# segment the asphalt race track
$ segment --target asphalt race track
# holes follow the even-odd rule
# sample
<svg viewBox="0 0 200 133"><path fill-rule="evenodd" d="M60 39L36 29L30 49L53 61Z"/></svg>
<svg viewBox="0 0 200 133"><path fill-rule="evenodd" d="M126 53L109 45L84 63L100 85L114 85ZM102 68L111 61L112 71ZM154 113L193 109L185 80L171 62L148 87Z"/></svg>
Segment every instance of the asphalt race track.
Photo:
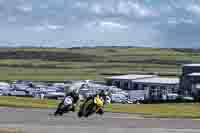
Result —
<svg viewBox="0 0 200 133"><path fill-rule="evenodd" d="M77 118L76 113L72 113L66 114L60 118L60 116L54 117L51 113L55 110L50 110L28 109L18 109L14 108L0 107L0 129L19 129L33 133L200 133L200 120L178 119L160 119L150 118L146 119L138 117L133 115L123 114L111 113L107 113L103 116L94 115L87 119L85 118L81 119Z"/></svg>

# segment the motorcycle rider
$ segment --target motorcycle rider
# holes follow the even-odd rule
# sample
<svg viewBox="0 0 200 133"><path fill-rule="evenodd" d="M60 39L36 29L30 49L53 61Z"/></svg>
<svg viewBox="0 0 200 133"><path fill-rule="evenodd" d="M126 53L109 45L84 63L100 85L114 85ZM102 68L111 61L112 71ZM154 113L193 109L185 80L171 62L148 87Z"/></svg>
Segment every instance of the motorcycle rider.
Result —
<svg viewBox="0 0 200 133"><path fill-rule="evenodd" d="M90 96L86 98L82 106L83 108L85 106L88 101L92 99L93 101L94 99L94 98L98 97L102 99L104 101L105 101L106 95L104 90L101 90L100 93L94 95L90 95ZM101 109L96 113L99 113L101 115L105 112Z"/></svg>
<svg viewBox="0 0 200 133"><path fill-rule="evenodd" d="M73 104L71 109L69 110L72 111L74 112L77 104L79 100L79 95L76 91L72 91L72 92L67 95L67 96L71 96L73 100Z"/></svg>
<svg viewBox="0 0 200 133"><path fill-rule="evenodd" d="M72 106L69 111L71 111L75 112L75 109L77 104L79 100L79 93L78 95L77 91L73 90L72 91L68 91L64 98L59 104L56 111L55 111L54 115L55 115L59 114L60 108L61 108L64 103L65 105L65 101L67 97L68 99L70 97L72 100Z"/></svg>
<svg viewBox="0 0 200 133"><path fill-rule="evenodd" d="M84 103L85 103L90 100L95 98L97 95L101 98L103 98L103 100L105 100L106 94L104 90L102 90L98 93L93 95L91 95L88 97L86 99Z"/></svg>

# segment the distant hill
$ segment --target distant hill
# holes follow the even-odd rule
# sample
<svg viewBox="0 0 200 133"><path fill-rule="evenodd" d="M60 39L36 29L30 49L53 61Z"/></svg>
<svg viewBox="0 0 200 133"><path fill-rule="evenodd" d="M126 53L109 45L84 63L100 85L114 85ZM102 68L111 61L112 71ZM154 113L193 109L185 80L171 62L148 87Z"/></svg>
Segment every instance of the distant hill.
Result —
<svg viewBox="0 0 200 133"><path fill-rule="evenodd" d="M180 74L180 69L182 64L189 63L200 63L200 49L157 48L131 47L127 46L117 47L119 46L110 47L101 47L91 47L59 48L0 48L0 69L1 75L0 80L32 79L37 80L46 80L85 79L90 79L103 80L104 77L110 75L122 74L135 73L157 73L163 76L176 76Z"/></svg>

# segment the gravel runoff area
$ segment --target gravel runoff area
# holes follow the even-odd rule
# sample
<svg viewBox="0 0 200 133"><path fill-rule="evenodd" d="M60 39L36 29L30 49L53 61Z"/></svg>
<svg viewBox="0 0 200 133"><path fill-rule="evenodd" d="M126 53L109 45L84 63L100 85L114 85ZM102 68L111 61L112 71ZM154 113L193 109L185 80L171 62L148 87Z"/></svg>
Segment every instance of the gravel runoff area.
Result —
<svg viewBox="0 0 200 133"><path fill-rule="evenodd" d="M200 133L200 120L184 119L169 119L147 118L142 118L138 116L129 114L110 113L106 113L102 116L94 115L88 118L89 119L84 118L80 119L77 117L76 113L72 113L66 114L61 117L59 116L55 117L51 114L55 111L54 110L38 109L30 109L14 108L0 107L0 129L20 129L27 132L32 133L67 133L65 132L72 133Z"/></svg>

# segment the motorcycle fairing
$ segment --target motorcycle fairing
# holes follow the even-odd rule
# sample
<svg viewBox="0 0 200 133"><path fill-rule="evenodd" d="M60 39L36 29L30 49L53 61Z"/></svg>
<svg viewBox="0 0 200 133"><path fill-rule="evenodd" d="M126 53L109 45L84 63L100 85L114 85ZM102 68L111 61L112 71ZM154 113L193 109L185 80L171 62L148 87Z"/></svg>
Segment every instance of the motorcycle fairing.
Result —
<svg viewBox="0 0 200 133"><path fill-rule="evenodd" d="M68 96L69 97L66 97L64 101L64 105L67 105L65 106L72 104L73 102L72 97Z"/></svg>
<svg viewBox="0 0 200 133"><path fill-rule="evenodd" d="M97 106L102 107L103 105L103 101L104 100L100 99L101 98L97 96L97 97L94 98L94 102Z"/></svg>

